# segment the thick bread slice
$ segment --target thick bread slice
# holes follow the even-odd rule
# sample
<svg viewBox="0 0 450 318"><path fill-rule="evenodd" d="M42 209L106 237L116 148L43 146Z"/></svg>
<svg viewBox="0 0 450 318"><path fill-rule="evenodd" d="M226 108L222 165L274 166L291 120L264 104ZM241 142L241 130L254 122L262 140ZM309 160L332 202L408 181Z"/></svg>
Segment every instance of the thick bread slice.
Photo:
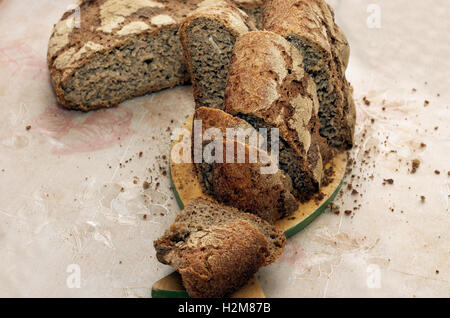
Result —
<svg viewBox="0 0 450 318"><path fill-rule="evenodd" d="M177 269L181 275L184 286L191 297L209 298L214 297L222 297L230 294L240 288L254 275L263 264L269 252L267 239L255 226L244 220L238 220L218 226L214 226L191 234L184 244L178 244L176 252L176 257L180 262Z"/></svg>
<svg viewBox="0 0 450 318"><path fill-rule="evenodd" d="M264 15L264 28L282 35L302 52L305 70L314 78L317 88L317 92L320 104L319 114L321 127L320 134L327 139L328 144L339 149L347 149L352 148L355 122L355 110L351 94L351 88L345 77L345 70L348 64L349 52L348 43L342 31L334 22L334 14L332 8L322 0L267 0Z"/></svg>
<svg viewBox="0 0 450 318"><path fill-rule="evenodd" d="M224 157L233 157L233 163L216 163L211 164L212 186L211 192L218 201L246 212L255 214L274 225L277 220L290 215L298 209L299 205L293 194L292 180L289 176L279 169L277 164L270 158L268 154L261 150L235 141L226 141L223 145ZM239 164L238 151L244 153L245 161ZM250 161L252 152L257 160L257 162ZM233 152L232 155L227 154L231 148Z"/></svg>
<svg viewBox="0 0 450 318"><path fill-rule="evenodd" d="M203 149L207 141L212 141L208 138L214 139L215 135L208 137L208 132L211 128L220 130L223 139L236 137L227 136L227 128L236 129L240 129L242 132L243 140L237 139L243 143L253 142L258 144L262 137L258 133L256 129L244 120L226 113L221 110L207 107L200 107L195 110L193 121L192 134L192 148L194 163L204 192L212 195L213 193L212 165L205 162L203 156ZM201 136L202 140L196 140L196 131L201 124ZM203 139L209 139L204 141Z"/></svg>
<svg viewBox="0 0 450 318"><path fill-rule="evenodd" d="M196 107L202 106L216 108L222 108L229 63L236 38L242 34L255 29L255 27L248 15L233 4L227 1L221 1L209 6L203 6L186 18L181 25L180 30L180 36L193 86L194 97L196 102Z"/></svg>
<svg viewBox="0 0 450 318"><path fill-rule="evenodd" d="M230 67L225 96L224 111L244 119L256 128L278 128L280 139L279 145L280 151L279 161L281 169L289 174L300 198L306 200L314 193L318 191L323 175L323 165L321 152L326 153L327 147L320 149L320 142L318 116L318 103L315 84L311 78L303 69L302 58L298 50L281 36L272 32L262 31L248 32L237 39Z"/></svg>
<svg viewBox="0 0 450 318"><path fill-rule="evenodd" d="M217 200L225 204L256 215L272 223L283 217L291 214L298 209L298 204L293 194L292 180L289 176L279 169L277 165L265 150L256 147L264 144L263 137L249 124L241 119L216 109L201 107L196 110L194 120L201 121L203 132L213 129L220 130L222 137L221 146L217 143L211 144L212 140L203 140L202 152L207 147L211 147L214 152L222 151L222 157L216 157L214 162L208 162L204 161L195 165L204 191L212 196ZM240 137L236 138L234 133L229 132L237 128L241 130L234 130ZM252 136L259 138L252 140Z"/></svg>
<svg viewBox="0 0 450 318"><path fill-rule="evenodd" d="M175 221L162 237L154 242L157 257L159 261L165 264L171 265L176 268L180 268L182 263L178 255L179 247L185 245L190 236L197 232L210 229L211 227L220 226L241 220L246 221L258 229L258 231L264 235L268 241L268 249L269 253L264 260L263 265L267 265L277 260L282 253L286 240L285 235L267 222L253 214L246 213L232 207L228 207L210 199L199 198L190 202L185 208L177 217Z"/></svg>

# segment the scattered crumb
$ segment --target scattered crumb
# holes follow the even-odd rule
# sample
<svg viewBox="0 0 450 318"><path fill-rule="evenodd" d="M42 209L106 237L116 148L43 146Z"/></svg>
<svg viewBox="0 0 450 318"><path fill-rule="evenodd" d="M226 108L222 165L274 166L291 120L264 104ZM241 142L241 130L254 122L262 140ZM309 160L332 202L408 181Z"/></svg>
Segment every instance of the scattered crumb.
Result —
<svg viewBox="0 0 450 318"><path fill-rule="evenodd" d="M356 195L360 193L357 191L357 190L353 189L351 193L351 195Z"/></svg>
<svg viewBox="0 0 450 318"><path fill-rule="evenodd" d="M145 190L149 189L150 185L151 184L146 181L144 181L142 186L144 190Z"/></svg>
<svg viewBox="0 0 450 318"><path fill-rule="evenodd" d="M412 160L412 168L411 172L412 174L416 173L416 172L420 165L420 160L416 159Z"/></svg>
<svg viewBox="0 0 450 318"><path fill-rule="evenodd" d="M340 213L340 209L339 206L338 206L335 204L334 203L330 203L330 208L331 212L337 215L341 214Z"/></svg>
<svg viewBox="0 0 450 318"><path fill-rule="evenodd" d="M28 125L25 127L28 132L31 128L31 125Z"/></svg>
<svg viewBox="0 0 450 318"><path fill-rule="evenodd" d="M439 170L435 170L434 172L436 175L440 175L440 171Z"/></svg>
<svg viewBox="0 0 450 318"><path fill-rule="evenodd" d="M363 97L363 98L363 100L364 104L368 106L372 103L366 98L366 96Z"/></svg>
<svg viewBox="0 0 450 318"><path fill-rule="evenodd" d="M425 148L427 145L425 143L421 142L420 145L421 148Z"/></svg>
<svg viewBox="0 0 450 318"><path fill-rule="evenodd" d="M427 100L424 101L424 106L426 107L431 103Z"/></svg>
<svg viewBox="0 0 450 318"><path fill-rule="evenodd" d="M420 198L421 198L421 202L424 203L426 199L426 197L422 195Z"/></svg>
<svg viewBox="0 0 450 318"><path fill-rule="evenodd" d="M349 215L353 212L350 210L345 210L345 214L348 215Z"/></svg>
<svg viewBox="0 0 450 318"><path fill-rule="evenodd" d="M394 180L392 179L383 179L383 185L387 184L392 185L394 182Z"/></svg>
<svg viewBox="0 0 450 318"><path fill-rule="evenodd" d="M147 219L147 215L145 213L143 216L144 221L145 220Z"/></svg>

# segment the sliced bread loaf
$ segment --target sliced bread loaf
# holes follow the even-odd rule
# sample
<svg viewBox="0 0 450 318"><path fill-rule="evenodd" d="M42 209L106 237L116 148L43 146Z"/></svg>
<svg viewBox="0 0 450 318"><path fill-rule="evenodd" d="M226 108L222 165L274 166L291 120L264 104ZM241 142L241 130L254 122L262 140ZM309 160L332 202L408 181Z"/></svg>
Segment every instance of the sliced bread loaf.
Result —
<svg viewBox="0 0 450 318"><path fill-rule="evenodd" d="M278 259L283 250L286 239L284 235L267 222L254 215L242 212L234 208L222 205L212 200L200 198L190 202L178 216L170 228L163 236L154 242L157 257L160 262L173 266L182 276L183 282L190 295L194 297L221 297L232 292L244 284L257 271L260 266L267 265Z"/></svg>
<svg viewBox="0 0 450 318"><path fill-rule="evenodd" d="M264 29L278 33L283 36L302 52L305 70L314 78L317 88L317 92L320 104L319 113L321 127L320 134L327 139L328 144L339 149L348 149L352 147L355 121L355 111L350 86L345 77L345 70L348 64L349 50L348 43L342 31L334 22L334 14L332 8L322 0L267 0L264 13Z"/></svg>
<svg viewBox="0 0 450 318"><path fill-rule="evenodd" d="M293 185L298 191L298 197L306 200L319 189L323 173L323 167L321 151L319 143L318 103L314 81L303 69L302 58L298 50L281 36L272 32L262 31L248 32L237 39L230 67L225 96L224 111L244 119L256 128L279 128L279 160L280 168L286 172L292 179Z"/></svg>
<svg viewBox="0 0 450 318"><path fill-rule="evenodd" d="M181 25L180 30L180 35L193 87L194 96L197 108L202 106L222 109L224 94L229 63L236 38L242 34L255 29L255 27L248 15L233 4L227 1L220 1L208 6L203 6L186 18Z"/></svg>

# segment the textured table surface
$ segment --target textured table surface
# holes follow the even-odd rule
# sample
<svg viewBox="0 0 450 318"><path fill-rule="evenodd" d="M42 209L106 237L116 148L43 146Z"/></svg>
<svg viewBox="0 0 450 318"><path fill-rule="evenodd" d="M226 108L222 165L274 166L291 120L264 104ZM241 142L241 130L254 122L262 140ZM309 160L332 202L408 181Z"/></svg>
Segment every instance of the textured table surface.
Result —
<svg viewBox="0 0 450 318"><path fill-rule="evenodd" d="M193 110L191 87L184 86L128 101L114 109L84 113L65 111L56 105L46 66L47 43L52 27L72 2L65 0L16 1L0 0L0 188L0 296L115 297L149 297L152 284L173 270L157 262L152 243L172 222L179 210L171 191L167 171L171 134ZM329 209L306 229L289 240L282 258L257 274L267 297L369 297L390 296L409 297L450 296L450 216L449 212L450 172L450 61L450 6L447 0L420 1L416 0L336 0L330 2L336 9L337 20L348 36L352 51L347 76L354 87L357 112L356 147L349 153L353 160L343 191L335 201L335 212ZM413 174L411 161L420 160L420 167ZM143 188L144 181L150 184L148 189Z"/></svg>

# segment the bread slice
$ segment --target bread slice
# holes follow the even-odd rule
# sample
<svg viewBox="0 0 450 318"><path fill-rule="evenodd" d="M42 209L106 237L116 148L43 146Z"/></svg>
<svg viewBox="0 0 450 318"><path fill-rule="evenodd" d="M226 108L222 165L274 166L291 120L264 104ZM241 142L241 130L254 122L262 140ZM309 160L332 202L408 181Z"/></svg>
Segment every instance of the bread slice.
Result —
<svg viewBox="0 0 450 318"><path fill-rule="evenodd" d="M272 32L262 31L248 32L237 39L230 67L225 95L224 110L229 113L244 119L256 128L279 128L279 160L280 168L290 176L300 198L306 200L319 189L323 175L323 166L320 143L318 116L318 103L315 84L312 79L303 69L302 58L298 50L281 36Z"/></svg>
<svg viewBox="0 0 450 318"><path fill-rule="evenodd" d="M256 29L253 23L246 13L230 2L226 1L220 1L209 6L203 6L187 17L180 26L180 36L183 46L188 68L193 86L194 97L196 102L196 107L202 106L223 109L223 100L229 63L236 38L242 34Z"/></svg>
<svg viewBox="0 0 450 318"><path fill-rule="evenodd" d="M340 149L347 149L352 148L355 122L355 110L350 86L345 77L345 70L348 64L349 52L348 43L342 31L334 22L334 14L332 8L322 0L268 0L266 4L263 23L266 30L275 32L283 36L302 52L305 70L314 78L317 87L317 91L320 104L319 114L321 127L320 134L327 139L328 145Z"/></svg>
<svg viewBox="0 0 450 318"><path fill-rule="evenodd" d="M268 223L254 215L242 212L236 209L224 206L212 200L201 198L190 202L178 216L170 228L163 236L154 242L157 257L160 262L173 266L181 275L184 285L191 297L220 297L228 295L240 287L258 271L259 267L274 262L282 253L286 239L284 235Z"/></svg>
<svg viewBox="0 0 450 318"><path fill-rule="evenodd" d="M255 214L267 221L273 223L283 217L291 214L297 210L299 206L294 196L291 178L278 168L277 163L273 161L269 154L258 146L266 143L260 139L264 138L248 123L241 119L216 109L201 107L196 110L194 120L201 121L203 132L213 129L219 129L223 137L221 141L222 158L214 158L221 161L209 162L203 161L196 164L197 170L204 192L210 194L218 201L246 212ZM213 140L204 140L202 151L210 146L214 151L218 150L217 143L212 144ZM230 130L237 128L241 129L242 136L236 138L234 133L230 133ZM252 136L257 137L252 140Z"/></svg>

